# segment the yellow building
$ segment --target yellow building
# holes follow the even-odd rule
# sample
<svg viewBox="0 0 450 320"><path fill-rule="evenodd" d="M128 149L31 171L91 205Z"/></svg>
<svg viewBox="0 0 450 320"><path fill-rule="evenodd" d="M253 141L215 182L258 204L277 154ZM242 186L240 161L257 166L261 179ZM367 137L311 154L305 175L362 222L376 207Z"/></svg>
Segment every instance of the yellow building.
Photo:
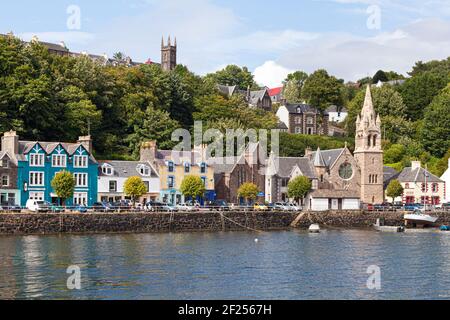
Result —
<svg viewBox="0 0 450 320"><path fill-rule="evenodd" d="M206 146L194 148L194 151L183 151L181 152L169 150L158 150L155 140L142 143L140 157L140 161L149 161L157 168L160 179L160 200L167 203L174 204L184 203L186 200L180 190L184 178L191 175L198 176L202 179L205 185L206 192L203 199L197 199L201 202L214 200L216 195L214 188L214 170L212 166L208 166L206 159Z"/></svg>

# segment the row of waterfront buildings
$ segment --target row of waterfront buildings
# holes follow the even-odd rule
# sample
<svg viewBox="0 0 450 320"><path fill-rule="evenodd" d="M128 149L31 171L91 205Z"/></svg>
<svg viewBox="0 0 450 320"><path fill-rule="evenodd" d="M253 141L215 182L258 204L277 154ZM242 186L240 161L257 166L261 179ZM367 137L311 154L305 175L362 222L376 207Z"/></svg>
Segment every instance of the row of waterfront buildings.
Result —
<svg viewBox="0 0 450 320"><path fill-rule="evenodd" d="M357 117L354 154L347 148L328 150L305 150L304 157L280 157L272 153L267 159L257 143L250 143L240 156L228 158L208 158L205 146L194 147L192 151L178 152L158 149L155 141L142 142L139 161L96 160L92 152L92 141L90 136L81 137L74 143L60 142L22 141L14 131L4 133L1 140L0 165L0 204L25 206L27 199L44 200L57 203L58 198L50 184L56 173L65 170L73 174L76 184L73 198L66 201L67 205L85 204L89 206L96 202L116 202L127 198L122 189L127 178L138 175L147 186L147 193L141 197L140 202L156 200L174 204L182 203L186 200L180 190L181 184L187 175L200 176L207 192L201 201L224 200L231 203L239 203L244 200L238 198L238 189L243 183L250 182L258 186L260 192L258 201L273 202L288 201L288 182L298 176L307 176L313 184L304 204L308 209L317 210L359 209L362 203L378 204L385 200L384 192L389 181L395 178L404 186L403 203L423 202L437 204L450 200L445 181L431 174L417 162L400 173L383 165L383 152L381 144L381 119L374 111L370 89L368 87L362 113ZM450 171L443 175L449 181Z"/></svg>

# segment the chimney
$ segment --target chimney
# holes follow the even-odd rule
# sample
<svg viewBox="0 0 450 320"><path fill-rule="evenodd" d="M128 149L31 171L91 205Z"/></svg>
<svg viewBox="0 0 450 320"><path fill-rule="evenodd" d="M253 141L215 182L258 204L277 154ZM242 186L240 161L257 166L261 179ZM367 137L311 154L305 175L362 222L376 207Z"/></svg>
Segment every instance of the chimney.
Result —
<svg viewBox="0 0 450 320"><path fill-rule="evenodd" d="M312 155L313 153L311 147L307 147L305 150L305 157L306 157L310 159L312 159Z"/></svg>
<svg viewBox="0 0 450 320"><path fill-rule="evenodd" d="M90 135L86 136L80 136L77 142L80 144L82 144L87 151L91 154L92 154L93 149L92 144L92 140Z"/></svg>
<svg viewBox="0 0 450 320"><path fill-rule="evenodd" d="M1 150L7 152L9 152L11 156L18 154L19 144L19 138L16 133L16 131L12 131L6 132L5 132L1 139Z"/></svg>
<svg viewBox="0 0 450 320"><path fill-rule="evenodd" d="M421 168L421 162L419 161L412 161L411 164L411 169L414 170L420 168Z"/></svg>
<svg viewBox="0 0 450 320"><path fill-rule="evenodd" d="M157 142L155 141L146 141L141 144L140 153L140 161L143 162L152 162L156 159L157 147Z"/></svg>

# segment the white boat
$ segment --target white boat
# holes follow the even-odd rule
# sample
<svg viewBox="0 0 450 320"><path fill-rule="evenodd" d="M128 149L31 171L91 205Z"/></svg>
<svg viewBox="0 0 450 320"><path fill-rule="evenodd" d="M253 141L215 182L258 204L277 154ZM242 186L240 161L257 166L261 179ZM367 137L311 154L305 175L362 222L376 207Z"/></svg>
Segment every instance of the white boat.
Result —
<svg viewBox="0 0 450 320"><path fill-rule="evenodd" d="M309 228L309 232L312 233L320 233L320 226L317 224L312 224Z"/></svg>
<svg viewBox="0 0 450 320"><path fill-rule="evenodd" d="M377 219L376 224L373 225L374 229L381 232L405 232L405 228L402 226L385 226L380 223L380 219Z"/></svg>
<svg viewBox="0 0 450 320"><path fill-rule="evenodd" d="M407 225L410 223L414 225L425 225L434 224L438 219L437 217L433 217L418 210L417 210L410 214L405 214L404 217L405 220Z"/></svg>

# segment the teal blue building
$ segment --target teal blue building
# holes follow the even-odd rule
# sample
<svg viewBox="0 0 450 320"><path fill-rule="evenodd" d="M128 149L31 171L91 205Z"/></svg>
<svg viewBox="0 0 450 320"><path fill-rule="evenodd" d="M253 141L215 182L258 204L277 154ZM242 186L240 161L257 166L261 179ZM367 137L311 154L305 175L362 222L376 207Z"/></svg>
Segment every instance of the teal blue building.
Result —
<svg viewBox="0 0 450 320"><path fill-rule="evenodd" d="M77 143L70 143L33 141L19 141L17 135L9 133L7 137L3 137L2 145L9 149L7 154L13 154L17 162L17 188L20 194L20 205L25 206L28 199L43 200L53 203L58 203L60 200L54 191L51 185L52 180L56 174L62 171L68 171L73 174L75 181L75 188L73 198L66 200L65 205L70 206L81 204L90 206L97 201L98 167L98 163L91 153L92 147L92 142L90 136L84 137L80 137Z"/></svg>

